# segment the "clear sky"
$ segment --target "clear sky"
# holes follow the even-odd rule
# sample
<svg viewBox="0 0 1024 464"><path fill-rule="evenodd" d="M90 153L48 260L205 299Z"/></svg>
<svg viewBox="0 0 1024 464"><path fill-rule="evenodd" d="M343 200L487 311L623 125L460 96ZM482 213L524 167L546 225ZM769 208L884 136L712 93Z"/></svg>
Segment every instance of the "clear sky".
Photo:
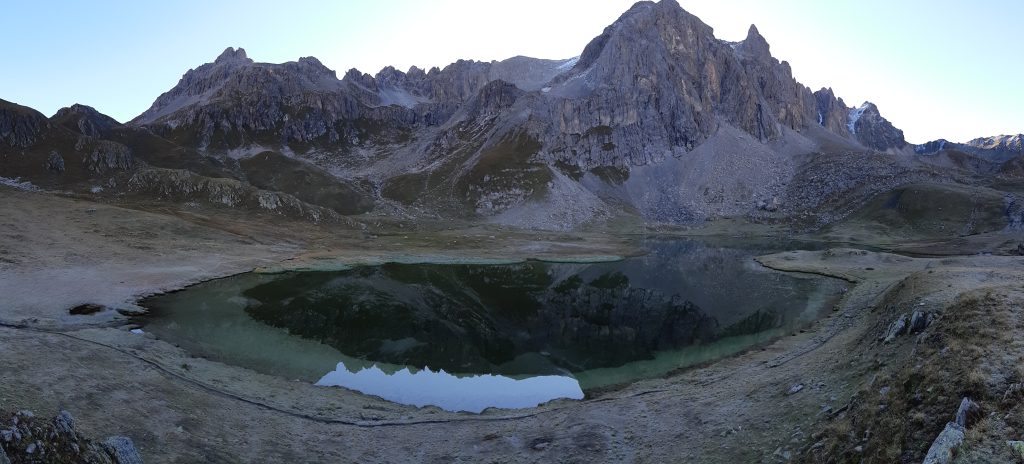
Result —
<svg viewBox="0 0 1024 464"><path fill-rule="evenodd" d="M191 0L156 2L129 0L61 1L39 0L5 2L0 52L0 98L36 108L47 115L75 102L89 105L124 122L144 111L159 94L171 88L186 70L213 60L226 46L243 46L253 60L271 62L289 61L313 55L340 74L353 67L372 74L388 64L405 71L410 66L441 67L459 58L489 60L521 55L543 58L566 58L578 55L586 43L634 3L629 0L358 0L223 1ZM1024 132L1024 64L1019 22L1024 16L1024 2L1017 0L770 0L678 0L682 6L714 28L718 38L740 41L751 23L756 24L777 58L789 61L798 80L815 89L828 85L851 106L870 99L914 143L942 137L958 142L979 136Z"/></svg>

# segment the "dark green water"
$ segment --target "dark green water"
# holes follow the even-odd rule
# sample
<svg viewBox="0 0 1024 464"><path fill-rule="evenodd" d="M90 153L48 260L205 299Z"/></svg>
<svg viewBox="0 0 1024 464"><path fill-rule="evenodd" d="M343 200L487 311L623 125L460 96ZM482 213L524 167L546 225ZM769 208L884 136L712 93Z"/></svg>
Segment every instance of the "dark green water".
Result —
<svg viewBox="0 0 1024 464"><path fill-rule="evenodd" d="M726 356L771 339L812 320L836 298L842 283L837 280L775 272L759 266L751 257L770 251L765 247L722 247L687 240L647 241L648 255L609 263L577 264L531 262L503 265L384 264L334 272L310 272L269 275L247 274L197 285L183 291L152 298L144 303L154 311L143 329L201 356L275 375L350 388L408 404L434 404L447 409L478 411L486 406L521 407L560 397L582 398L582 390L630 382Z"/></svg>

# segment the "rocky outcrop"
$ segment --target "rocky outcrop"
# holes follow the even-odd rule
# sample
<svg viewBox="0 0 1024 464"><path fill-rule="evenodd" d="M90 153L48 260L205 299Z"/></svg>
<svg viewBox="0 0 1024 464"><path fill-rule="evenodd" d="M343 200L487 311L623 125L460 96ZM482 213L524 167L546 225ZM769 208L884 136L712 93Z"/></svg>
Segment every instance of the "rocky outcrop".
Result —
<svg viewBox="0 0 1024 464"><path fill-rule="evenodd" d="M0 424L0 463L41 462L80 462L98 464L142 464L143 460L131 439L123 436L110 437L101 443L86 438L77 431L75 418L67 411L62 410L56 417L49 421L39 419L30 411L20 411L6 416L5 423Z"/></svg>
<svg viewBox="0 0 1024 464"><path fill-rule="evenodd" d="M99 174L114 170L127 171L131 170L134 164L134 160L131 149L120 143L108 140L98 140L83 136L78 139L75 147L76 151L84 152L82 162L89 171Z"/></svg>
<svg viewBox="0 0 1024 464"><path fill-rule="evenodd" d="M846 137L850 135L848 123L849 111L842 99L835 96L831 88L822 88L814 93L818 118L818 124L836 134Z"/></svg>
<svg viewBox="0 0 1024 464"><path fill-rule="evenodd" d="M27 147L40 140L42 132L49 128L49 122L44 116L35 110L6 101L0 99L0 142L12 147Z"/></svg>
<svg viewBox="0 0 1024 464"><path fill-rule="evenodd" d="M876 105L870 102L866 102L859 107L849 111L848 129L857 141L869 148L880 151L885 151L891 149L903 149L907 144L904 138L903 131L896 128L880 114Z"/></svg>
<svg viewBox="0 0 1024 464"><path fill-rule="evenodd" d="M65 168L65 162L62 156L56 150L51 151L46 163L47 170L51 171L58 174L64 172Z"/></svg>
<svg viewBox="0 0 1024 464"><path fill-rule="evenodd" d="M257 211L261 210L316 222L337 220L339 215L332 210L303 202L291 195L279 192L261 190L234 179L213 178L203 177L186 170L178 170L149 168L135 172L127 183L128 190L135 193L144 193L156 198L173 200L178 202L201 201L211 204L252 210Z"/></svg>

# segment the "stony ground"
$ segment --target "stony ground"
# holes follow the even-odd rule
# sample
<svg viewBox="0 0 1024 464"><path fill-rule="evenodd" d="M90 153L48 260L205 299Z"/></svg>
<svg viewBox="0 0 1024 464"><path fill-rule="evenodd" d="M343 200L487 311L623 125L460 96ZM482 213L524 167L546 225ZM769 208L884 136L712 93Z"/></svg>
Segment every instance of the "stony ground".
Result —
<svg viewBox="0 0 1024 464"><path fill-rule="evenodd" d="M196 358L168 343L128 332L125 318L111 309L92 316L67 316L67 308L89 302L127 310L136 297L262 266L307 267L414 256L424 259L558 257L590 258L635 253L630 240L597 236L534 235L481 228L424 232L304 229L300 234L270 218L256 223L209 211L137 210L35 193L4 190L0 210L0 353L4 363L0 410L75 411L77 430L94 437L123 435L131 438L146 462L780 462L793 459L814 462L919 462L965 395L978 403L985 416L969 425L957 459L965 462L1013 460L1007 441L1021 439L1020 411L1012 385L1020 382L1019 314L1024 267L1020 258L995 256L919 258L850 249L784 253L761 258L769 268L838 276L851 282L836 310L814 324L777 341L720 362L598 394L581 402L557 402L529 410L458 414L400 406L340 389L314 387ZM932 315L930 325L880 341L895 321L916 311ZM755 233L774 233L770 228L757 227ZM724 227L735 235L740 224Z"/></svg>

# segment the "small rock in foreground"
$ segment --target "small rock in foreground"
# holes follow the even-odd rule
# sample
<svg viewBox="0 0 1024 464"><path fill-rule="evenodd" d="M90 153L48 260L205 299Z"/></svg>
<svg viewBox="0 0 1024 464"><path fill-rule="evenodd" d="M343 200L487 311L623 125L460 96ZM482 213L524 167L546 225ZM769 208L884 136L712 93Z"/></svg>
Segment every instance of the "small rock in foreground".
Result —
<svg viewBox="0 0 1024 464"><path fill-rule="evenodd" d="M946 464L951 463L956 452L962 443L965 437L965 428L954 422L948 422L943 430L936 438L933 442L922 464Z"/></svg>

